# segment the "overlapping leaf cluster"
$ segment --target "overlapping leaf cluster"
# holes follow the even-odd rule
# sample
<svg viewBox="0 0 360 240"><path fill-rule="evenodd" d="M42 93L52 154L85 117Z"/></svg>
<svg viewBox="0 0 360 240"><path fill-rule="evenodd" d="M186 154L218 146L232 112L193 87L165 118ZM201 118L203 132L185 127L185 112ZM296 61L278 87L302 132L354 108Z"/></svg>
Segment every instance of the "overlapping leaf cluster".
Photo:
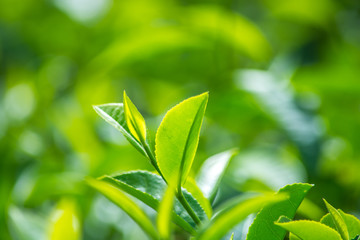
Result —
<svg viewBox="0 0 360 240"><path fill-rule="evenodd" d="M252 224L247 235L247 240L266 239L283 239L288 229L279 223L273 224L280 218L292 219L306 194L312 188L310 184L299 183L285 186L276 193L272 193L252 196L247 198L242 196L227 202L217 209L214 215L212 203L216 195L219 184L230 161L237 151L231 150L218 154L205 161L195 180L188 176L193 162L198 144L201 127L208 99L208 93L204 93L181 102L167 112L157 131L155 139L155 149L152 148L144 119L124 91L124 103L100 105L93 107L99 115L121 132L138 151L148 158L157 173L146 171L133 171L111 176L103 176L97 180L89 178L88 184L103 194L130 215L152 239L170 239L172 235L171 221L184 231L198 239L221 239L225 236L239 223L252 213L259 212ZM142 209L135 203L129 195L141 201L158 212L156 227Z"/></svg>

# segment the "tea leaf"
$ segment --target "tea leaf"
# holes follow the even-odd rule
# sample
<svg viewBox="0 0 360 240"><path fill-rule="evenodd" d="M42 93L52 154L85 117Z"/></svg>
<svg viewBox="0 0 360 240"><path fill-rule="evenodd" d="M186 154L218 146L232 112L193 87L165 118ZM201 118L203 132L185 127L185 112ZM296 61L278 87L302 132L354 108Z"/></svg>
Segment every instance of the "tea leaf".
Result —
<svg viewBox="0 0 360 240"><path fill-rule="evenodd" d="M189 177L185 184L185 189L190 192L199 203L204 210L208 218L211 218L212 214L212 209L211 205L209 201L204 195L200 188L198 186L194 179L190 178Z"/></svg>
<svg viewBox="0 0 360 240"><path fill-rule="evenodd" d="M72 240L77 240L81 239L81 229L79 220L75 203L68 199L62 199L59 203L53 213L52 213L48 239L53 240L61 240L65 239Z"/></svg>
<svg viewBox="0 0 360 240"><path fill-rule="evenodd" d="M175 190L173 187L169 186L166 191L164 195L163 199L160 204L158 211L157 224L160 236L160 238L165 240L170 239L171 229L171 219L173 204L174 202Z"/></svg>
<svg viewBox="0 0 360 240"><path fill-rule="evenodd" d="M303 220L296 221L292 221L288 218L284 216L283 216L279 218L278 222L275 222L275 224L281 227L294 234L299 238L303 240L342 240L341 237L338 232L337 232L333 229L325 225L315 221Z"/></svg>
<svg viewBox="0 0 360 240"><path fill-rule="evenodd" d="M307 184L299 183L297 184L288 185L279 190L277 194L281 194L285 193L289 195L289 198L284 200L265 207L259 212L251 226L248 234L246 239L249 240L265 239L270 240L276 240L285 238L286 231L282 228L273 224L280 216L284 215L291 219L293 218L297 209L301 203L305 196L312 186L313 185Z"/></svg>
<svg viewBox="0 0 360 240"><path fill-rule="evenodd" d="M360 232L360 220L358 219L354 216L353 215L344 213L341 209L338 209L338 211L342 217L345 222L346 225L349 233L349 237L352 239L356 237ZM336 229L336 227L334 221L333 221L331 216L330 213L327 213L320 221L320 222L334 229Z"/></svg>
<svg viewBox="0 0 360 240"><path fill-rule="evenodd" d="M158 175L150 172L144 171L133 171L118 175L110 177L111 176L104 176L101 180L107 181L113 184L118 188L133 196L137 198L155 210L158 210L159 205L164 193L167 186L163 179ZM195 232L194 228L196 224L194 222L183 207L178 200L175 200L174 205L174 211L172 215L172 219L177 225L181 227L189 233L194 234ZM183 194L190 205L195 212L201 220L207 219L206 214L203 209L195 198L188 192L182 188Z"/></svg>
<svg viewBox="0 0 360 240"><path fill-rule="evenodd" d="M244 198L240 198L241 202L236 205L232 208L226 211L223 211L218 214L205 226L200 230L198 235L196 239L201 240L215 240L220 239L230 230L238 223L245 219L250 214L260 210L265 205L272 204L279 201L283 201L287 196L282 194L281 195L277 194L277 195L272 194L270 195L263 195L248 199L244 201Z"/></svg>
<svg viewBox="0 0 360 240"><path fill-rule="evenodd" d="M203 94L187 99L177 105L168 111L158 129L155 141L155 152L159 168L167 181L172 184L175 184L179 186L184 184L193 162L197 147L202 122L208 98L208 93L203 93Z"/></svg>
<svg viewBox="0 0 360 240"><path fill-rule="evenodd" d="M132 218L152 239L158 239L158 234L151 221L148 217L142 210L139 206L138 206L127 196L121 191L108 182L96 180L91 178L87 178L87 182L89 186L90 186L101 193L118 206Z"/></svg>
<svg viewBox="0 0 360 240"><path fill-rule="evenodd" d="M93 107L96 112L106 121L122 133L127 140L141 153L145 156L147 156L147 154L143 146L130 131L126 123L124 109L124 105L121 103L110 103L108 104L98 105Z"/></svg>
<svg viewBox="0 0 360 240"><path fill-rule="evenodd" d="M332 206L324 199L323 199L332 219L334 223L336 228L335 228L340 234L343 240L349 240L349 233L346 224L344 220L338 211Z"/></svg>
<svg viewBox="0 0 360 240"><path fill-rule="evenodd" d="M145 145L146 135L146 126L145 121L143 117L127 95L125 91L124 92L123 96L124 106L124 111L125 115L126 123L130 131L135 138L144 145Z"/></svg>
<svg viewBox="0 0 360 240"><path fill-rule="evenodd" d="M231 159L237 154L237 150L229 150L212 156L205 161L200 169L196 179L196 182L206 198L207 197L211 203L215 197L221 180L229 164Z"/></svg>

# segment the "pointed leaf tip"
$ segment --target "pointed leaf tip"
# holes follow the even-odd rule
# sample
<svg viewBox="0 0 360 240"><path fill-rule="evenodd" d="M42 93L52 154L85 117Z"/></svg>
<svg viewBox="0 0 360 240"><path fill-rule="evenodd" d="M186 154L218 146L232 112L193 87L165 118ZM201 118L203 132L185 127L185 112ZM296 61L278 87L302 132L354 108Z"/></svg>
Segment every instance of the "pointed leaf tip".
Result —
<svg viewBox="0 0 360 240"><path fill-rule="evenodd" d="M132 102L128 96L127 96L125 90L123 94L124 110L126 123L131 133L137 140L143 144L145 144L146 136L146 126L145 121L143 117L136 107Z"/></svg>

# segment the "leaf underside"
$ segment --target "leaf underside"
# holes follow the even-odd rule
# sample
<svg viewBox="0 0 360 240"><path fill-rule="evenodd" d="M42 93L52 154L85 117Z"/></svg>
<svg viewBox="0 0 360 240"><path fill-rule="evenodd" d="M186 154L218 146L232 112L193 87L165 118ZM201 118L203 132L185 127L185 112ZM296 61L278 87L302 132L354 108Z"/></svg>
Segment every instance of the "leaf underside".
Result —
<svg viewBox="0 0 360 240"><path fill-rule="evenodd" d="M158 234L150 219L148 217L138 205L134 202L124 193L110 183L90 178L88 178L87 181L88 185L101 193L118 206L132 218L152 239L158 239Z"/></svg>
<svg viewBox="0 0 360 240"><path fill-rule="evenodd" d="M124 107L122 103L108 103L110 104L106 104L94 106L94 109L103 119L114 127L121 132L124 136L139 152L145 156L147 156L146 152L143 146L130 131L128 127L127 126L125 118Z"/></svg>
<svg viewBox="0 0 360 240"><path fill-rule="evenodd" d="M137 198L153 209L157 210L164 194L165 190L167 186L163 179L159 175L146 171L133 171L114 176L104 176L101 180L107 181L113 184L117 187L129 194ZM179 226L190 233L194 234L194 228L196 225L185 209L183 207L178 200L174 200L174 211L172 215L173 221ZM201 220L206 220L207 216L204 210L197 201L186 189L182 189L184 195L186 199L195 212Z"/></svg>

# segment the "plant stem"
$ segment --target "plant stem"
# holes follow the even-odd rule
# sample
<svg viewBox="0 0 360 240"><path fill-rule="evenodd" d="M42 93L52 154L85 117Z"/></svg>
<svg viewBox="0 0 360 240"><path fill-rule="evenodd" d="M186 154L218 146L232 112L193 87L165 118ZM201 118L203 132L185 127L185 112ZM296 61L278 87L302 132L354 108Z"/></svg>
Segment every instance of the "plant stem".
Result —
<svg viewBox="0 0 360 240"><path fill-rule="evenodd" d="M185 209L196 224L198 225L202 222L201 221L189 204L185 198L181 190L181 185L179 185L178 192L176 195L176 196ZM149 146L146 142L143 142L142 144L152 164L157 171L166 183L168 183L167 182L160 170L158 166L155 158Z"/></svg>
<svg viewBox="0 0 360 240"><path fill-rule="evenodd" d="M155 158L149 146L146 142L142 143L143 147L144 146L145 151L148 156L148 159L149 157L151 163L162 178L165 182L166 183L167 183L166 179L165 179L160 170L158 166Z"/></svg>
<svg viewBox="0 0 360 240"><path fill-rule="evenodd" d="M176 195L178 199L190 216L194 221L198 226L201 222L201 221L194 211L188 203L183 194L180 187Z"/></svg>

